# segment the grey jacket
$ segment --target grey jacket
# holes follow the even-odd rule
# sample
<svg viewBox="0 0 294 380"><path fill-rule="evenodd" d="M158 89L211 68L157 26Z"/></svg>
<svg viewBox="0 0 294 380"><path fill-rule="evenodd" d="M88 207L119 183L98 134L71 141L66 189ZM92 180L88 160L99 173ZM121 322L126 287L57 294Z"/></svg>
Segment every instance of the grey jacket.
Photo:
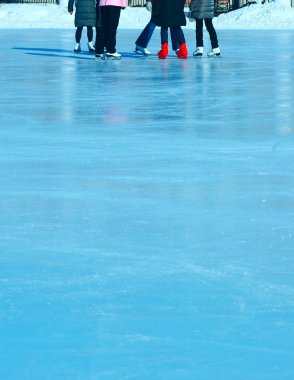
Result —
<svg viewBox="0 0 294 380"><path fill-rule="evenodd" d="M95 27L96 21L96 0L69 0L68 3L68 10L69 12L73 12L74 4L76 8L75 17L75 27L90 26Z"/></svg>
<svg viewBox="0 0 294 380"><path fill-rule="evenodd" d="M204 19L212 19L214 16L214 0L191 0L190 6L189 6L191 13L191 17L195 19L197 18Z"/></svg>

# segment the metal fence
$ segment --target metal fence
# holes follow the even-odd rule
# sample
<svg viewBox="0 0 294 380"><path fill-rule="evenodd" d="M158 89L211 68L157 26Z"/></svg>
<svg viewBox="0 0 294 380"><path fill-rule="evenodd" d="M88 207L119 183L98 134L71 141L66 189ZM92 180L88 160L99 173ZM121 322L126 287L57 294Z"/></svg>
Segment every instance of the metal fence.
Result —
<svg viewBox="0 0 294 380"><path fill-rule="evenodd" d="M0 4L10 4L14 3L25 4L30 4L28 3L35 4L55 4L59 5L59 0L0 0Z"/></svg>
<svg viewBox="0 0 294 380"><path fill-rule="evenodd" d="M128 0L128 5L132 7L140 7L145 6L147 0ZM188 0L186 1L186 5L187 7L190 2L190 0Z"/></svg>
<svg viewBox="0 0 294 380"><path fill-rule="evenodd" d="M0 0L0 3L4 4L15 3L31 3L35 4L38 3L49 4L47 3L54 4L59 4L59 0ZM146 2L146 0L128 0L128 5L131 7L141 7L145 6ZM187 5L190 0L187 0L189 1L185 4Z"/></svg>
<svg viewBox="0 0 294 380"><path fill-rule="evenodd" d="M128 0L128 5L132 7L141 7L145 5L146 4L146 0Z"/></svg>

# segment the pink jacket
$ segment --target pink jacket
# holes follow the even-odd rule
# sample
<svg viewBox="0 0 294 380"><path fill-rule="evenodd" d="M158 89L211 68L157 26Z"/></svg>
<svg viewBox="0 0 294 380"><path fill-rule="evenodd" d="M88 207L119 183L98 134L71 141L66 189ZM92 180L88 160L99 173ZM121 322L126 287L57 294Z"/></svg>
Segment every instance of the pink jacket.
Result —
<svg viewBox="0 0 294 380"><path fill-rule="evenodd" d="M123 8L127 7L127 0L100 0L99 6L118 6Z"/></svg>

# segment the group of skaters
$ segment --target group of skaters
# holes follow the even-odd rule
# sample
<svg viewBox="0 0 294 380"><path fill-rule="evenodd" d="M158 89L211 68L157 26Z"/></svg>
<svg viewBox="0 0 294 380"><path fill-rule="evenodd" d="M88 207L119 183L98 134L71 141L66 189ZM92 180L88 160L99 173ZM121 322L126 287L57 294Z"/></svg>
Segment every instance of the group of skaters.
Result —
<svg viewBox="0 0 294 380"><path fill-rule="evenodd" d="M186 16L191 20L196 20L196 49L193 54L194 57L200 57L204 55L203 31L204 22L210 37L211 45L211 50L207 53L208 57L220 57L220 50L216 32L212 20L214 16L214 0L191 0L189 7L190 11L186 13L184 12L185 0L148 0L146 4L146 9L151 12L151 19L135 42L135 52L147 56L151 54L147 47L154 31L156 27L160 27L161 43L161 49L157 54L159 59L166 59L168 55L168 28L170 32L172 48L179 59L185 59L189 56L182 27L186 25ZM126 8L127 4L127 0L69 0L68 5L69 14L73 14L75 4L76 44L74 48L74 53L79 53L81 50L80 44L83 28L87 27L88 48L90 53L95 53L96 59L121 59L121 54L116 51L116 35L120 17L121 10ZM95 44L93 44L93 27L96 27L96 37Z"/></svg>

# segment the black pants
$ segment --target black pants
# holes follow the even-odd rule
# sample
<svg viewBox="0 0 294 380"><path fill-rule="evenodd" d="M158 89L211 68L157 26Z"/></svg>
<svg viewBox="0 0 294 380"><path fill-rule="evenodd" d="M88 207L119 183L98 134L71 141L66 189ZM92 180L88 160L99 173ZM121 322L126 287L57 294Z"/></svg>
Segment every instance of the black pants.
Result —
<svg viewBox="0 0 294 380"><path fill-rule="evenodd" d="M218 42L217 35L212 22L212 19L204 19L205 25L209 34L212 48L217 48L218 46ZM196 19L196 41L197 47L203 47L203 19Z"/></svg>
<svg viewBox="0 0 294 380"><path fill-rule="evenodd" d="M76 43L80 43L82 34L83 27L77 27L75 36L76 40ZM89 42L91 42L93 39L93 28L91 26L87 26L87 37Z"/></svg>
<svg viewBox="0 0 294 380"><path fill-rule="evenodd" d="M121 10L121 8L117 6L100 6L101 18L101 30L97 33L96 38L96 54L103 54L105 47L108 53L116 53L116 39L117 27L118 27Z"/></svg>
<svg viewBox="0 0 294 380"><path fill-rule="evenodd" d="M95 47L96 45L96 41L98 40L99 36L100 33L101 35L101 13L99 5L97 5L96 6L96 32ZM99 4L99 2L97 3Z"/></svg>

